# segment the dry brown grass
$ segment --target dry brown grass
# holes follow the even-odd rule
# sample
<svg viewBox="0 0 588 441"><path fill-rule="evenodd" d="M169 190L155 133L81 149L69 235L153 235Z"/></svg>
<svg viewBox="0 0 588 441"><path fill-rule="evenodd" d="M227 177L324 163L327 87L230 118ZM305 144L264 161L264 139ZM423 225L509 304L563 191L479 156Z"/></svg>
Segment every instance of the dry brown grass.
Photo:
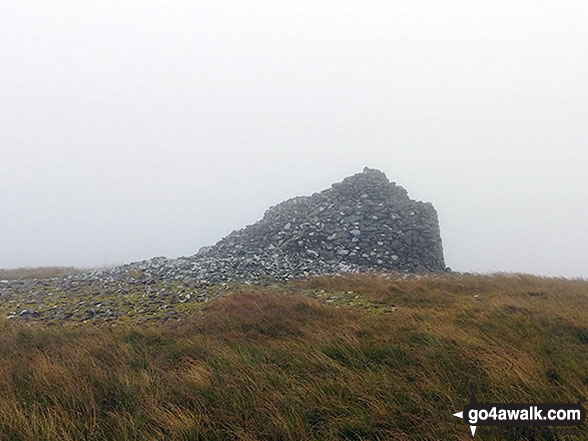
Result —
<svg viewBox="0 0 588 441"><path fill-rule="evenodd" d="M470 383L477 383L479 400L511 402L575 401L588 395L588 282L579 280L548 279L519 275L461 276L398 280L375 276L319 278L273 290L265 289L238 292L217 300L189 320L174 325L46 327L0 322L0 441L143 440L471 440L467 426L450 414L462 409L468 400ZM310 297L319 290L339 295L340 303L324 304ZM359 296L356 307L346 307L344 292L353 298ZM586 427L570 440L588 439ZM511 440L550 439L512 435ZM488 435L485 440L510 439Z"/></svg>
<svg viewBox="0 0 588 441"><path fill-rule="evenodd" d="M0 269L0 279L10 280L21 279L44 279L64 276L81 272L81 268L57 266L55 267L27 267L11 269Z"/></svg>

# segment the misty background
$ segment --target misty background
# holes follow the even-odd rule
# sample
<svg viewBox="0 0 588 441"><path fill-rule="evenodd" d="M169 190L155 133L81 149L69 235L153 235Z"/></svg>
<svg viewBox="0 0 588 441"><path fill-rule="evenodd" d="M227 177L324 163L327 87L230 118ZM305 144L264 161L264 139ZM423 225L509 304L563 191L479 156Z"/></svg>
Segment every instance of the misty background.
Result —
<svg viewBox="0 0 588 441"><path fill-rule="evenodd" d="M438 210L447 266L463 271L517 271L541 274L588 277L588 2L451 0L447 1L222 1L20 0L0 3L0 267L55 265L95 266L128 262L152 257L189 255L236 229L260 219L266 208L287 198L319 191L366 166L378 168L407 189L412 198L432 202Z"/></svg>

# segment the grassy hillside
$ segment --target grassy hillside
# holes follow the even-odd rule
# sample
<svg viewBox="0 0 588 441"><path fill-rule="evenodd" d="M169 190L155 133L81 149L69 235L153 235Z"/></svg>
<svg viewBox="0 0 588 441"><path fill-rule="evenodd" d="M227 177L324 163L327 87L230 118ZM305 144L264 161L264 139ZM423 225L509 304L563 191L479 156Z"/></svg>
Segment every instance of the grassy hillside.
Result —
<svg viewBox="0 0 588 441"><path fill-rule="evenodd" d="M185 319L164 324L150 322L139 325L123 321L59 326L0 319L0 441L147 440L467 440L472 438L464 422L450 415L468 403L470 383L476 383L480 401L523 402L577 402L580 397L588 397L588 282L517 275L417 277L403 279L368 275L350 277L322 278L270 287L236 288L189 314ZM476 434L482 440L532 440L557 438L514 431L510 435ZM565 439L588 440L587 424L575 435Z"/></svg>

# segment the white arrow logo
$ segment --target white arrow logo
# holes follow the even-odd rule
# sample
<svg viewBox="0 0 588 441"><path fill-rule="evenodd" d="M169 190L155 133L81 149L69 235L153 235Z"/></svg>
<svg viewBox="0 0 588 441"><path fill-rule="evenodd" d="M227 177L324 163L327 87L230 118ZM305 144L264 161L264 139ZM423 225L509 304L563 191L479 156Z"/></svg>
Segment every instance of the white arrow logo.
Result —
<svg viewBox="0 0 588 441"><path fill-rule="evenodd" d="M453 414L453 416L463 419L463 411L456 413ZM476 426L472 425L470 425L471 433L472 433L472 437L474 437L476 429Z"/></svg>

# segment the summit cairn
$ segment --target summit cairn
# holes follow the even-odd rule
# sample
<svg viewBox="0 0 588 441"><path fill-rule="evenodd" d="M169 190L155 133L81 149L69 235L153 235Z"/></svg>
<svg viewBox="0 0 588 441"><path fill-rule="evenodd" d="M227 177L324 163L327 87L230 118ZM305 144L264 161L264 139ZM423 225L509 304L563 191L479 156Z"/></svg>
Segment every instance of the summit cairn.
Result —
<svg viewBox="0 0 588 441"><path fill-rule="evenodd" d="M193 258L227 263L235 272L243 276L248 273L278 279L284 279L316 273L332 273L350 271L368 271L437 272L446 270L444 259L437 214L432 204L411 200L404 188L389 180L383 172L365 167L363 171L334 184L330 188L309 196L295 197L269 208L260 221L230 234L211 247L202 248Z"/></svg>
<svg viewBox="0 0 588 441"><path fill-rule="evenodd" d="M388 180L382 171L366 168L362 172L346 178L327 189L309 196L295 197L269 208L261 220L242 229L233 232L212 246L202 248L197 254L172 259L157 257L116 267L68 275L49 279L0 280L0 298L9 299L16 304L37 305L36 309L13 309L7 318L66 320L78 321L99 320L109 321L132 312L135 316L161 316L167 319L180 317L184 312L176 310L174 305L190 302L207 302L235 283L259 283L289 280L319 274L337 274L351 272L440 272L446 270L436 211L432 204L411 200L405 189ZM55 302L56 293L64 293L63 302ZM80 299L72 303L71 298Z"/></svg>

